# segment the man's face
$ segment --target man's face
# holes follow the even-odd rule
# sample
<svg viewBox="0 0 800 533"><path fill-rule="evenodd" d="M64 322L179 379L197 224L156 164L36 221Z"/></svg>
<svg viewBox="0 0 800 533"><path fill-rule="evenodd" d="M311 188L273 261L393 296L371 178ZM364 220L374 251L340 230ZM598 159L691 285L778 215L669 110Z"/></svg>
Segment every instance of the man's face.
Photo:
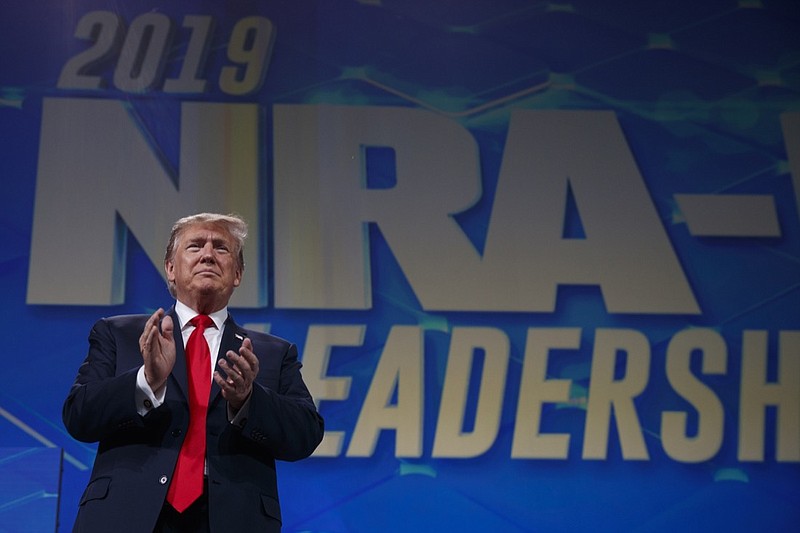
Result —
<svg viewBox="0 0 800 533"><path fill-rule="evenodd" d="M166 262L165 269L168 281L174 283L177 297L181 301L200 312L213 312L225 306L234 290L240 284L242 272L237 262L236 240L223 228L212 224L197 224L188 227L179 234L172 260Z"/></svg>

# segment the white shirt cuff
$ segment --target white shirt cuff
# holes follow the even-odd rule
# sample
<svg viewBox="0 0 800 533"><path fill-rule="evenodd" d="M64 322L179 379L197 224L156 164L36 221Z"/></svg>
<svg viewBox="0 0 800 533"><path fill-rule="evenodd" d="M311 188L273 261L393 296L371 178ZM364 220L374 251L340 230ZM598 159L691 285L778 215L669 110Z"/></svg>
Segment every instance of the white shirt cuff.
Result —
<svg viewBox="0 0 800 533"><path fill-rule="evenodd" d="M166 383L158 391L153 391L147 382L144 373L144 366L141 366L137 373L136 389L135 394L135 400L138 414L144 416L154 409L160 406L164 401L166 389Z"/></svg>

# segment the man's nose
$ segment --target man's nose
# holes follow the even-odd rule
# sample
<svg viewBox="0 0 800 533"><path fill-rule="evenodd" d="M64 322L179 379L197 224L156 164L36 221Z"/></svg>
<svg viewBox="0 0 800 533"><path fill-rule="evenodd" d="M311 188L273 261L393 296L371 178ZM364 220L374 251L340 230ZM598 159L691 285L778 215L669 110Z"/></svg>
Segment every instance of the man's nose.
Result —
<svg viewBox="0 0 800 533"><path fill-rule="evenodd" d="M204 261L214 261L214 248L212 243L206 243L202 249L202 254L201 259Z"/></svg>

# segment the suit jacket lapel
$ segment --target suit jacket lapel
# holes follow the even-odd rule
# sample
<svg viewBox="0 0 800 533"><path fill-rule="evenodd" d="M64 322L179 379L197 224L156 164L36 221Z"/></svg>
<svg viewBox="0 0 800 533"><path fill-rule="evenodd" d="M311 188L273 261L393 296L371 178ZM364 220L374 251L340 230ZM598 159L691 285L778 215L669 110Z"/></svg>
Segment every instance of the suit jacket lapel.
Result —
<svg viewBox="0 0 800 533"><path fill-rule="evenodd" d="M168 313L172 319L174 328L173 334L176 350L176 360L171 374L179 392L183 395L184 399L188 399L188 381L187 366L181 326L173 306Z"/></svg>
<svg viewBox="0 0 800 533"><path fill-rule="evenodd" d="M222 377L226 375L219 365L219 361L224 357L229 349L237 353L246 335L246 331L239 327L234 321L230 313L225 323L225 325L216 362L215 370L221 373ZM217 401L221 398L219 385L212 379L212 385L211 390L210 405Z"/></svg>

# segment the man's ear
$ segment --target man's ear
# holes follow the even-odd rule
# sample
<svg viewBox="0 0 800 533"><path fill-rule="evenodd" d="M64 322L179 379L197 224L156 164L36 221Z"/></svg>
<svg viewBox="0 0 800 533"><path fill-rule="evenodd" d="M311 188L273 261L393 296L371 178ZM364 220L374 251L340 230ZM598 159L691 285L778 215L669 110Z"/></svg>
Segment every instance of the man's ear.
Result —
<svg viewBox="0 0 800 533"><path fill-rule="evenodd" d="M175 280L174 267L174 263L170 261L166 261L164 265L164 268L166 276L168 282L174 282Z"/></svg>
<svg viewBox="0 0 800 533"><path fill-rule="evenodd" d="M243 274L243 272L241 268L239 268L233 281L233 285L234 287L238 287L240 285Z"/></svg>

